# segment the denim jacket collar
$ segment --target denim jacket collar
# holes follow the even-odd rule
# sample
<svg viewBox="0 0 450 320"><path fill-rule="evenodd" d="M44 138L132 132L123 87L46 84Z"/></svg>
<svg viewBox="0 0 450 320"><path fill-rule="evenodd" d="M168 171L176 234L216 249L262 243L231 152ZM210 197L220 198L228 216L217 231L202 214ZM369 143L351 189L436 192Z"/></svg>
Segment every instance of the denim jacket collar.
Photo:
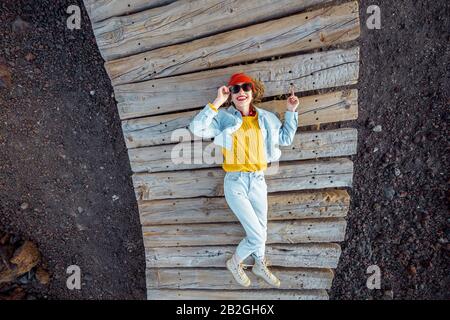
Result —
<svg viewBox="0 0 450 320"><path fill-rule="evenodd" d="M242 118L241 112L233 105L235 104L231 104L227 109L228 112L241 118ZM254 106L256 113L258 117L259 120L261 118L259 117L264 117L264 112L258 107Z"/></svg>

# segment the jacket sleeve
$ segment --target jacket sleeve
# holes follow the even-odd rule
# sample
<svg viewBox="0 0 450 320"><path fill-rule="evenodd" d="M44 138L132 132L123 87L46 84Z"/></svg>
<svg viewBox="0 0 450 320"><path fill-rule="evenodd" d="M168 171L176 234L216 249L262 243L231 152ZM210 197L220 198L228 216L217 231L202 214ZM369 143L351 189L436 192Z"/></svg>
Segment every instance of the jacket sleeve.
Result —
<svg viewBox="0 0 450 320"><path fill-rule="evenodd" d="M285 113L285 117L283 125L280 127L279 134L279 145L283 146L287 146L291 144L292 144L298 125L298 112L296 111L286 111Z"/></svg>
<svg viewBox="0 0 450 320"><path fill-rule="evenodd" d="M212 138L216 136L221 132L220 127L219 117L217 116L219 112L214 110L207 104L191 121L189 125L189 130L195 135L204 138Z"/></svg>

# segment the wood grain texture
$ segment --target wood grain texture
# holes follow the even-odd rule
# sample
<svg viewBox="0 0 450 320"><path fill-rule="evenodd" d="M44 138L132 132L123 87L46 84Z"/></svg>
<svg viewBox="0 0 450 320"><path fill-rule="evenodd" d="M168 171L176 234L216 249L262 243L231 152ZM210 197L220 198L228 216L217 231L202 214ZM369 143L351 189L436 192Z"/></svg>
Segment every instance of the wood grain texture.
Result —
<svg viewBox="0 0 450 320"><path fill-rule="evenodd" d="M212 101L216 96L218 88L228 82L230 74L237 72L243 72L263 82L265 86L265 97L273 96L288 93L291 82L299 92L355 84L358 78L359 68L359 47L349 49L344 49L300 55L282 59L220 69L216 69L137 83L120 85L114 87L120 118L124 119L179 111L204 106L206 101Z"/></svg>
<svg viewBox="0 0 450 320"><path fill-rule="evenodd" d="M142 227L144 239L144 246L151 248L155 247L188 246L200 246L205 244L212 245L237 245L245 236L245 231L240 223L233 223L192 224L147 226ZM326 219L269 221L267 229L267 244L280 243L311 243L315 242L319 243L343 241L345 233L346 224L345 219L339 218L328 218Z"/></svg>
<svg viewBox="0 0 450 320"><path fill-rule="evenodd" d="M283 157L265 172L269 203L266 253L272 270L281 280L281 290L275 290L246 270L252 281L250 289L239 286L224 265L245 235L244 229L223 198L223 180L225 173L220 167L222 158L216 163L204 164L205 155L220 154L220 147L213 145L211 140L193 136L187 128L191 120L207 102L215 98L218 87L225 84L232 73L245 72L265 84L265 101L257 106L275 113L283 122L287 101L280 100L293 83L297 93L357 84L359 73L359 46L326 51L330 45L346 43L360 37L360 27L358 1L328 6L329 0L226 0L128 0L84 0L108 74L112 81L133 174L133 184L138 204L145 248L147 292L148 299L194 299L321 300L326 299L341 252L338 242L344 240L350 197L346 190L337 188L352 187L353 165L351 160L343 157L355 154L357 147L357 130L350 128L316 131L298 131L292 145L281 147ZM357 119L358 115L358 92L355 88L300 97L299 127ZM198 147L190 163L175 163L173 155L181 147ZM249 266L254 263L250 256L244 263ZM182 130L184 144L178 143Z"/></svg>
<svg viewBox="0 0 450 320"><path fill-rule="evenodd" d="M90 18L93 23L97 22L113 17L118 17L161 6L171 3L176 1L174 0L126 0L84 0L84 4Z"/></svg>
<svg viewBox="0 0 450 320"><path fill-rule="evenodd" d="M184 268L166 268L162 269L146 269L147 289L204 289L241 290L246 288L236 283L231 274L227 269ZM305 289L330 289L333 277L333 273L331 269L275 268L271 270L279 278L281 283L280 290ZM269 285L262 280L258 278L250 272L247 273L252 283L249 288L252 289L270 289Z"/></svg>
<svg viewBox="0 0 450 320"><path fill-rule="evenodd" d="M274 192L313 189L318 189L334 187L350 187L352 183L353 169L353 164L351 160L344 158L335 158L324 160L317 160L294 161L282 163L275 163L268 168L265 175L269 193ZM175 198L187 198L203 196L223 196L223 180L226 173L220 168L207 168L209 169L187 170L172 172L138 173L133 175L133 183L137 200L149 200ZM195 184L195 188L191 187Z"/></svg>
<svg viewBox="0 0 450 320"><path fill-rule="evenodd" d="M184 289L180 290L174 289L151 289L147 291L147 299L150 300L328 300L328 295L326 290L272 290L268 289L258 290L219 290L197 289Z"/></svg>
<svg viewBox="0 0 450 320"><path fill-rule="evenodd" d="M156 172L215 167L221 167L223 163L222 148L212 142L200 143L183 142L177 144L147 147L128 150L131 168L133 172ZM357 130L352 128L341 128L343 129L303 132L299 132L294 136L294 140L290 146L280 146L282 154L280 161L285 161L314 159L326 157L334 157L352 155L356 153L357 145Z"/></svg>
<svg viewBox="0 0 450 320"><path fill-rule="evenodd" d="M199 110L174 113L127 120L122 121L122 128L127 148L135 148L148 146L169 144L180 141L178 137L183 136L183 141L198 140L199 138L186 131L189 124L192 119L199 111ZM299 98L298 117L298 123L299 127L335 122L353 120L358 118L358 93L357 89L346 90L314 95ZM257 104L257 106L274 113L283 121L286 109L286 100L274 100Z"/></svg>
<svg viewBox="0 0 450 320"><path fill-rule="evenodd" d="M140 222L144 226L168 224L204 223L235 222L239 221L229 207L224 197L197 197L195 198L165 199L161 200L143 201L138 202L140 217ZM327 190L307 191L294 191L270 194L268 196L268 220L283 220L300 219L345 217L349 209L350 197L346 190L342 190L326 189Z"/></svg>
<svg viewBox="0 0 450 320"><path fill-rule="evenodd" d="M105 60L110 60L178 43L184 42L246 26L296 13L313 5L329 2L331 0L281 0L277 1L267 0L248 0L244 2L236 0L180 0L166 6L144 11L128 16L113 18L93 24L94 33L101 53Z"/></svg>
<svg viewBox="0 0 450 320"><path fill-rule="evenodd" d="M235 251L236 246L202 246L198 247L187 247L147 248L145 250L147 268L194 267L200 268L215 267L224 267L227 261ZM271 245L266 246L266 256L270 266L293 267L322 268L336 268L341 252L339 244L323 244L313 243L315 244ZM243 263L247 265L253 265L253 258L249 257Z"/></svg>
<svg viewBox="0 0 450 320"><path fill-rule="evenodd" d="M137 82L220 67L238 63L315 49L320 47L339 44L356 39L360 33L358 11L358 3L355 1L344 4L320 9L238 29L190 42L157 49L128 57L107 62L105 66L113 85Z"/></svg>

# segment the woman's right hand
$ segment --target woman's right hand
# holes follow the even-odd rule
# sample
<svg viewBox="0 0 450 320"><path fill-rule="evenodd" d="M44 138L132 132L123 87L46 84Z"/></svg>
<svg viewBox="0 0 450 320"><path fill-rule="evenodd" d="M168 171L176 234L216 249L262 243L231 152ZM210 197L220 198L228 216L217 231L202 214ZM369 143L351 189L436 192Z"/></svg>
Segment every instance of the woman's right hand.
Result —
<svg viewBox="0 0 450 320"><path fill-rule="evenodd" d="M230 95L230 91L228 87L226 86L221 86L218 90L217 97L213 103L214 105L217 109L221 106L226 102Z"/></svg>

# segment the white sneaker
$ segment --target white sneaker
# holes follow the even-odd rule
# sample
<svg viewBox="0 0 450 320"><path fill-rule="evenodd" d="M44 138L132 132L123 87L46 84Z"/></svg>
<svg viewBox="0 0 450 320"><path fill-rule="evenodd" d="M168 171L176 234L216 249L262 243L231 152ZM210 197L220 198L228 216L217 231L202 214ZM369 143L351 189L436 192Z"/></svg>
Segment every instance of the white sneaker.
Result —
<svg viewBox="0 0 450 320"><path fill-rule="evenodd" d="M279 288L280 286L280 280L268 269L267 264L267 260L264 258L262 261L257 259L255 259L255 263L252 269L252 272L257 276L261 278L269 284L274 287Z"/></svg>
<svg viewBox="0 0 450 320"><path fill-rule="evenodd" d="M245 287L246 287L250 286L251 282L249 278L243 269L246 268L243 264L242 262L238 264L236 264L233 260L233 258L230 258L226 263L227 268L232 274L235 280L241 285Z"/></svg>

